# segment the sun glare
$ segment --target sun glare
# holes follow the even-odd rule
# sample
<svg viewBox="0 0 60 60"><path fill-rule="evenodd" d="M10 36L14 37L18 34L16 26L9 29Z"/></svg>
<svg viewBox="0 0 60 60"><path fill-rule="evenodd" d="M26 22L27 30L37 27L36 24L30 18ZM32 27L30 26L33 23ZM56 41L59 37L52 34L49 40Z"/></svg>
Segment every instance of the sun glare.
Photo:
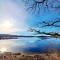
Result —
<svg viewBox="0 0 60 60"><path fill-rule="evenodd" d="M4 21L3 23L3 27L7 29L12 27L12 23L11 22L7 20L8 21Z"/></svg>
<svg viewBox="0 0 60 60"><path fill-rule="evenodd" d="M7 49L5 48L1 48L0 51L3 53L7 51Z"/></svg>
<svg viewBox="0 0 60 60"><path fill-rule="evenodd" d="M3 20L1 24L1 29L0 27L1 31L8 33L13 31L13 22L10 20Z"/></svg>

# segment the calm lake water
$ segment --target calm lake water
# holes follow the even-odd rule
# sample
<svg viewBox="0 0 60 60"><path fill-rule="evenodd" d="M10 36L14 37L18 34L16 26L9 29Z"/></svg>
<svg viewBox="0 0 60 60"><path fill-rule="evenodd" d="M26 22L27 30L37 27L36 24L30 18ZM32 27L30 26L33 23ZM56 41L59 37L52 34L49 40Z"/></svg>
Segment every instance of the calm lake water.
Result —
<svg viewBox="0 0 60 60"><path fill-rule="evenodd" d="M32 52L35 53L44 52L48 50L49 49L55 49L59 51L60 51L60 39L53 38L47 39L42 39L33 37L31 38L24 38L14 39L10 39L0 40L0 50L3 48L7 50L5 51L12 52L24 52L28 53Z"/></svg>

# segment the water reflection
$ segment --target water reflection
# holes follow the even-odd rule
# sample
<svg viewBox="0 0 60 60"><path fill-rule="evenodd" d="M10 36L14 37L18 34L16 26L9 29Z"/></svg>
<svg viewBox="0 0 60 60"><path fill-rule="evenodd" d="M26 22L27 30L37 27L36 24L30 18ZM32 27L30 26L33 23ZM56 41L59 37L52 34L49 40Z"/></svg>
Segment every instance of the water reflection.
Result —
<svg viewBox="0 0 60 60"><path fill-rule="evenodd" d="M8 52L32 52L36 53L48 51L46 50L53 48L58 50L59 52L60 50L60 46L59 48L60 44L60 39L52 38L45 40L47 39L43 40L39 38L34 38L36 37L32 38L34 37L30 38L26 38L12 39L4 40L0 40L0 49L3 48L7 49Z"/></svg>

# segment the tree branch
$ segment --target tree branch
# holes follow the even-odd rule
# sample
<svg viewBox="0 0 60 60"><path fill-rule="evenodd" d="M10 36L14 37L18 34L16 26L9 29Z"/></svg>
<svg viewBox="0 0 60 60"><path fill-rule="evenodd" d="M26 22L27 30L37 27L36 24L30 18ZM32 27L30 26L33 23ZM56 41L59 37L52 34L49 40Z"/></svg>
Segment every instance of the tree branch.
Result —
<svg viewBox="0 0 60 60"><path fill-rule="evenodd" d="M25 0L25 2L29 3L27 5L28 6L27 10L30 10L30 9L34 11L38 12L38 14L41 8L43 6L43 7L47 7L48 10L48 0L32 0L33 2L31 2L30 0ZM30 3L29 2L30 1ZM29 4L31 4L29 5Z"/></svg>
<svg viewBox="0 0 60 60"><path fill-rule="evenodd" d="M33 32L35 32L37 34L43 34L47 35L48 38L49 36L55 38L60 38L60 34L59 34L55 32L50 32L48 33L44 32L39 31L41 30L32 29L32 28L28 31Z"/></svg>
<svg viewBox="0 0 60 60"><path fill-rule="evenodd" d="M40 23L44 25L40 27L47 27L51 26L56 27L60 27L60 24L58 26L57 23L60 23L60 19L60 18L57 18L57 19L53 21L47 21L49 22L45 21L41 22L43 23Z"/></svg>

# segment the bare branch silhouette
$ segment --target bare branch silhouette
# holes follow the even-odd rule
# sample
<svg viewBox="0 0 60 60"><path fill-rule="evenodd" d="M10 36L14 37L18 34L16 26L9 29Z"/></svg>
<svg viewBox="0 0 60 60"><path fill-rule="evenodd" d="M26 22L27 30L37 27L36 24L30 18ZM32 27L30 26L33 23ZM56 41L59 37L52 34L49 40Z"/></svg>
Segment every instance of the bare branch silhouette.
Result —
<svg viewBox="0 0 60 60"><path fill-rule="evenodd" d="M47 27L51 26L56 27L60 27L60 24L58 26L57 23L60 23L60 19L60 18L58 18L53 21L42 21L44 22L40 23L44 25L40 27Z"/></svg>
<svg viewBox="0 0 60 60"><path fill-rule="evenodd" d="M32 32L34 32L38 34L44 34L48 36L49 38L49 36L55 38L60 38L60 34L55 32L51 32L45 33L47 32L42 32L39 30L33 29L31 27L29 31Z"/></svg>
<svg viewBox="0 0 60 60"><path fill-rule="evenodd" d="M55 3L58 3L56 4L53 3L51 7L57 10L59 10L60 8L60 1L56 0Z"/></svg>
<svg viewBox="0 0 60 60"><path fill-rule="evenodd" d="M41 6L43 9L45 8L48 10L49 7L52 7L52 8L50 8L51 10L52 8L56 8L59 9L60 8L60 4L58 0L51 0L51 2L49 0L25 0L26 4L27 4L28 8L27 10L30 10L31 9L31 12L33 10L33 12L38 12L39 13L40 12ZM39 26L36 27L43 28L43 27L55 27L55 28L57 27L60 28L60 24L59 23L60 23L60 18L57 18L53 20L50 20L50 21L42 21L42 22L40 22L41 24L40 24L38 22ZM30 32L36 32L37 34L45 34L45 35L50 35L51 37L60 38L60 34L59 33L53 32L51 33L51 32L46 33L46 32L42 32L39 30L38 29L36 30L36 29L32 29L31 27ZM51 5L49 5L50 3L52 4L52 6ZM52 1L54 1L54 3ZM56 3L58 3L56 4ZM43 25L41 26L41 25ZM58 5L57 5L58 4ZM55 5L56 5L56 6Z"/></svg>
<svg viewBox="0 0 60 60"><path fill-rule="evenodd" d="M45 12L45 10L48 10L48 11L53 8L53 9L59 10L60 9L60 1L57 0L51 0L51 2L49 0L24 0L25 4L27 5L27 10L28 10L32 12L33 11L35 13L35 12L39 14L42 8L42 7ZM55 2L53 3L53 2ZM56 3L57 3L57 4ZM55 6L56 5L56 6Z"/></svg>
<svg viewBox="0 0 60 60"><path fill-rule="evenodd" d="M31 10L32 12L32 9L35 13L35 10L38 14L40 11L41 7L44 7L48 9L48 0L35 0L29 1L31 0L25 0L26 3L28 7L27 10Z"/></svg>

